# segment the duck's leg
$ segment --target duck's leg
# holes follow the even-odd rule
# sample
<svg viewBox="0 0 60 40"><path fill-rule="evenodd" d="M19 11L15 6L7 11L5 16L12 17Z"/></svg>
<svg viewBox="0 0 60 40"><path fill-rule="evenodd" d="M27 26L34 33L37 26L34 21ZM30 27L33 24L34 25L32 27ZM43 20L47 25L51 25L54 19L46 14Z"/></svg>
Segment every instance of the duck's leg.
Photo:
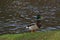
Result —
<svg viewBox="0 0 60 40"><path fill-rule="evenodd" d="M33 30L34 33L36 30Z"/></svg>
<svg viewBox="0 0 60 40"><path fill-rule="evenodd" d="M31 30L31 33L33 33L37 30Z"/></svg>

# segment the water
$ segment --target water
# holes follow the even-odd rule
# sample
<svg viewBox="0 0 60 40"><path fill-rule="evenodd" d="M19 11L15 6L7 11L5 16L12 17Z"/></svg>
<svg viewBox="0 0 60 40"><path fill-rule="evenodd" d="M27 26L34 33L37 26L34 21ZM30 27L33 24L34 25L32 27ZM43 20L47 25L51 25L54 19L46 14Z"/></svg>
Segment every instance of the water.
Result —
<svg viewBox="0 0 60 40"><path fill-rule="evenodd" d="M40 14L42 16L42 24L45 28L49 29L48 27L50 27L52 31L52 28L51 27L54 27L55 28L56 27L57 29L60 29L60 8L59 8L60 6L58 2L59 0L56 2L52 0L52 1L50 1L50 2L48 1L48 2L45 1L43 1L42 0L41 1L39 0L39 2L38 1L29 1L27 0L27 1L24 1L24 0L23 1L22 0L14 0L13 1L12 0L10 1L10 0L7 0L7 2L2 1L0 2L0 27L2 27L2 30L4 27L16 26L17 27L11 30L17 29L23 26L24 27L25 25L31 24L32 22L36 22L36 16L37 16L37 14ZM51 4L50 6L49 4ZM17 32L18 33L19 31ZM35 3L35 2L37 2ZM39 3L41 3L39 4ZM50 27L50 26L52 26ZM48 2L49 2L49 3ZM22 24L23 24L23 25ZM22 25L22 26L21 26Z"/></svg>

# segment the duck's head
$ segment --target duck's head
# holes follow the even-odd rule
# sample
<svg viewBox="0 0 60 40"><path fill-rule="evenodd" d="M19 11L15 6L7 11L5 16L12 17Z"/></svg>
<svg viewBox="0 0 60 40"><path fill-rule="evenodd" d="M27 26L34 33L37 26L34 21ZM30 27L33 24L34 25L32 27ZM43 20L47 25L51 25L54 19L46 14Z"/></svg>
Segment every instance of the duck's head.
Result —
<svg viewBox="0 0 60 40"><path fill-rule="evenodd" d="M40 19L41 17L41 15L37 15L37 18L35 19Z"/></svg>

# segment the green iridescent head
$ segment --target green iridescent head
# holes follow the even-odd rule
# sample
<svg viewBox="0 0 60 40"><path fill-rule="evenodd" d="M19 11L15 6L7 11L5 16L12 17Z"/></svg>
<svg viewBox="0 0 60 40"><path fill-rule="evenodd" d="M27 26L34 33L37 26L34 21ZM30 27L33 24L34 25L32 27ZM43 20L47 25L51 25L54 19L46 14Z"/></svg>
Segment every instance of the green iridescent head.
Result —
<svg viewBox="0 0 60 40"><path fill-rule="evenodd" d="M37 19L41 19L41 16L39 15L37 15Z"/></svg>

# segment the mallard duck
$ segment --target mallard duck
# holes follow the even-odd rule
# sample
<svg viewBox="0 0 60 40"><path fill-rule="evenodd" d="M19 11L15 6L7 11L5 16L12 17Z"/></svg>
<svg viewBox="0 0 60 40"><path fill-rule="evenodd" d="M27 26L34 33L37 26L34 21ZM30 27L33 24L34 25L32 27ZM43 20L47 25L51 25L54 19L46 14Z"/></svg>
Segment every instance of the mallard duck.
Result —
<svg viewBox="0 0 60 40"><path fill-rule="evenodd" d="M32 32L34 32L41 27L41 21L39 20L37 20L36 23L31 23L31 25L28 25L26 28L30 30ZM39 19L40 18L38 14L38 18L36 19Z"/></svg>

